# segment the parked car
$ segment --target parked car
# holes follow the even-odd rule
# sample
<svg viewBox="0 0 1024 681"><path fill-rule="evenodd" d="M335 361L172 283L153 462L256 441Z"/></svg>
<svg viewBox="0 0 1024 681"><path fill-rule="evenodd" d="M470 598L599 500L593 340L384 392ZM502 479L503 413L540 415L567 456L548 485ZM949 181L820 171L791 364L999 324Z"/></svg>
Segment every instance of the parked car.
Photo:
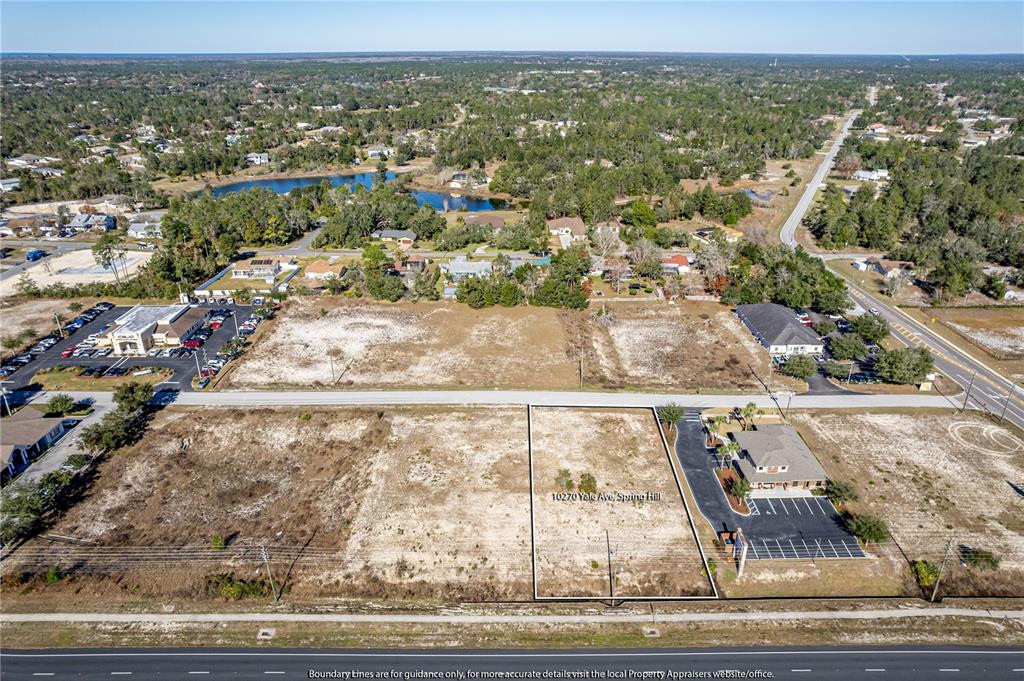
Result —
<svg viewBox="0 0 1024 681"><path fill-rule="evenodd" d="M101 374L105 377L113 377L122 376L127 373L128 369L124 367L109 367Z"/></svg>
<svg viewBox="0 0 1024 681"><path fill-rule="evenodd" d="M71 356L76 350L77 346L73 345L64 349L61 353L61 358L67 358Z"/></svg>
<svg viewBox="0 0 1024 681"><path fill-rule="evenodd" d="M193 337L183 342L184 347L193 349L201 347L204 341L196 337Z"/></svg>
<svg viewBox="0 0 1024 681"><path fill-rule="evenodd" d="M99 302L94 307L104 312L111 309L115 306L108 302Z"/></svg>
<svg viewBox="0 0 1024 681"><path fill-rule="evenodd" d="M206 387L210 382L210 377L206 376L201 376L197 383L197 387L201 389Z"/></svg>
<svg viewBox="0 0 1024 681"><path fill-rule="evenodd" d="M112 348L104 348L98 349L95 353L94 357L105 357L109 356L112 352Z"/></svg>

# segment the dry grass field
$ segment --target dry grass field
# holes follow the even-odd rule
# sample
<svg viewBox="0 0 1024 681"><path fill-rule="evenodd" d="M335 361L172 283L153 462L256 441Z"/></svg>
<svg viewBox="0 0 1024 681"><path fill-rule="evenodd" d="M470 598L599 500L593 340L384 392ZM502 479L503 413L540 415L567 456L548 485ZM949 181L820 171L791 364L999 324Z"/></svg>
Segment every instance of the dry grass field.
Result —
<svg viewBox="0 0 1024 681"><path fill-rule="evenodd" d="M757 376L767 372L767 355L728 307L713 303L687 301L676 305L645 306L626 303L607 304L607 315L589 314L579 322L578 333L584 348L584 371L587 383L606 388L642 387L667 391L727 390L744 391L764 389ZM798 382L776 374L776 384L797 388Z"/></svg>
<svg viewBox="0 0 1024 681"><path fill-rule="evenodd" d="M1024 308L1016 306L977 308L938 308L904 309L907 313L928 326L932 330L959 346L993 368L1012 378L1024 379Z"/></svg>
<svg viewBox="0 0 1024 681"><path fill-rule="evenodd" d="M137 445L103 463L87 496L70 510L51 532L117 552L134 547L172 547L179 553L209 549L214 535L226 538L225 564L237 547L267 544L283 556L287 547L302 547L292 592L300 594L401 597L432 596L484 600L529 598L531 580L526 412L521 409L399 409L383 412L355 409L272 409L240 410L211 408L200 410L168 410L158 415L148 434ZM192 568L192 581L226 566L175 564L177 570Z"/></svg>
<svg viewBox="0 0 1024 681"><path fill-rule="evenodd" d="M599 308L577 312L532 307L472 309L454 303L379 305L334 298L290 301L280 316L270 324L256 345L232 368L224 383L228 389L247 390L268 387L307 387L311 388L340 387L447 387L568 389L579 388L579 360L582 354L585 386L608 389L629 388L668 391L715 390L759 390L762 386L753 372L766 372L767 356L728 308L712 303L687 302L676 305L643 306L624 303L603 306L612 314L598 315Z"/></svg>
<svg viewBox="0 0 1024 681"><path fill-rule="evenodd" d="M66 318L72 314L67 307L74 301L62 299L54 300L39 299L0 305L0 338L15 337L26 330L34 330L39 336L44 334L55 327L54 314L61 314ZM96 300L92 299L78 299L84 309L90 306Z"/></svg>
<svg viewBox="0 0 1024 681"><path fill-rule="evenodd" d="M609 596L613 577L615 596L683 596L712 594L695 539L652 413L647 410L589 410L561 408L534 408L531 415L536 561L538 595L545 597ZM580 495L579 483L584 473L596 477L596 496ZM559 495L566 489L555 481L561 470L567 470L575 485L568 499Z"/></svg>
<svg viewBox="0 0 1024 681"><path fill-rule="evenodd" d="M957 550L961 547L990 550L1002 558L1000 573L1024 571L1024 440L1019 432L995 424L978 415L946 412L916 413L862 413L819 412L794 414L793 420L813 451L824 453L821 460L831 478L855 482L861 498L848 506L852 512L879 516L886 521L899 548L911 560L920 558L940 562L947 541L952 539ZM1023 594L1018 582L1013 585L1017 595Z"/></svg>
<svg viewBox="0 0 1024 681"><path fill-rule="evenodd" d="M254 349L246 354L228 377L229 388L246 389L269 386L326 387L332 384L331 359L338 387L442 387L563 388L573 385L578 373L566 353L565 336L556 311L548 308L495 308L476 310L458 304L416 304L376 305L326 298L319 300L291 301Z"/></svg>

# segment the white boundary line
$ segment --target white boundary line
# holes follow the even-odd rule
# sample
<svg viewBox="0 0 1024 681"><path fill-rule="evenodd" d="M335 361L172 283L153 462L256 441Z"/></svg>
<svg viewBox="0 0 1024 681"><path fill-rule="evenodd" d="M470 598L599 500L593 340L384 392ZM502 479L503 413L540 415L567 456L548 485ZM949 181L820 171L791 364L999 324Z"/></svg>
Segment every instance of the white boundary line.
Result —
<svg viewBox="0 0 1024 681"><path fill-rule="evenodd" d="M532 409L534 405L528 403L528 454L530 474L530 500L533 577L534 600L543 602L552 601L620 601L625 602L703 600L716 600L721 598L710 572L708 562L696 530L691 512L685 498L673 461L672 455L657 417L656 407L648 407L651 411L671 470L704 566L705 573L713 591L714 596L596 596L592 595L570 596L539 596L537 584L538 575L536 556L533 467L532 456ZM593 409L609 409L603 406L583 407L576 405L546 405L539 405L544 408ZM642 409L644 407L632 407Z"/></svg>

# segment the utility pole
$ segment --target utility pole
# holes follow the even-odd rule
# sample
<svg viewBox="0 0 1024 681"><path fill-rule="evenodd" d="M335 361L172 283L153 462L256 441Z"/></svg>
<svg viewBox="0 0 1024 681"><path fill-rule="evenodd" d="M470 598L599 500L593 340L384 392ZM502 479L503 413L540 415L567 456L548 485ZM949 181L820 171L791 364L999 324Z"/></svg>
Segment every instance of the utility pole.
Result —
<svg viewBox="0 0 1024 681"><path fill-rule="evenodd" d="M58 330L62 338L66 337L64 328L58 313L54 313L54 317L57 324Z"/></svg>
<svg viewBox="0 0 1024 681"><path fill-rule="evenodd" d="M276 602L279 598L273 578L270 564L268 551L264 545L260 545L260 549L261 557L266 567L273 594Z"/></svg>
<svg viewBox="0 0 1024 681"><path fill-rule="evenodd" d="M4 386L0 386L0 398L1 396L6 413L8 416L12 414L7 397L8 389ZM2 382L7 384L7 381Z"/></svg>
<svg viewBox="0 0 1024 681"><path fill-rule="evenodd" d="M772 395L772 382L774 366L774 359L769 354L769 374L767 384L767 391L769 395Z"/></svg>
<svg viewBox="0 0 1024 681"><path fill-rule="evenodd" d="M794 393L792 390L788 392L788 396L786 409L784 413L785 418L788 414L790 410L791 401L793 397Z"/></svg>
<svg viewBox="0 0 1024 681"><path fill-rule="evenodd" d="M612 557L610 545L610 538L608 530L606 528L606 542L608 566L609 586L611 600L614 607L614 580L612 564Z"/></svg>
<svg viewBox="0 0 1024 681"><path fill-rule="evenodd" d="M960 411L961 415L966 410L972 389L977 375L977 370L972 374L972 378L969 385L965 395L964 402L963 406Z"/></svg>
<svg viewBox="0 0 1024 681"><path fill-rule="evenodd" d="M334 364L333 362L333 358L328 353L328 357L332 376L332 386L337 380L335 374Z"/></svg>
<svg viewBox="0 0 1024 681"><path fill-rule="evenodd" d="M739 561L737 569L737 579L741 579L744 573L747 557L748 545L743 534L742 528L738 528L737 532L736 541L739 545L740 549ZM734 544L734 559L736 550Z"/></svg>
<svg viewBox="0 0 1024 681"><path fill-rule="evenodd" d="M951 537L947 543L942 563L941 564L930 599L930 602L934 602L941 581L944 574L945 568L952 548L953 538Z"/></svg>
<svg viewBox="0 0 1024 681"><path fill-rule="evenodd" d="M1000 422L1003 422L1007 408L1015 393L1016 389L1016 381L1012 383L1010 388L1004 400L1004 404L1000 416Z"/></svg>
<svg viewBox="0 0 1024 681"><path fill-rule="evenodd" d="M848 377L846 383L849 384L852 380L852 373L854 365L854 364L855 363L851 362L849 370Z"/></svg>

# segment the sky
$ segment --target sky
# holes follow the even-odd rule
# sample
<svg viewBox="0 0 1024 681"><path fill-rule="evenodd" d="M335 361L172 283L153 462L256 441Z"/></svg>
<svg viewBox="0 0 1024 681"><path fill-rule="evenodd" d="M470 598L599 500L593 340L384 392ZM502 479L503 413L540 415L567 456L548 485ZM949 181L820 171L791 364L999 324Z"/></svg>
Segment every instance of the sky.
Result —
<svg viewBox="0 0 1024 681"><path fill-rule="evenodd" d="M0 0L0 52L133 54L156 53L393 52L506 50L510 51L616 51L796 54L947 54L1024 53L1024 0L1005 2L930 0L892 2L885 0L791 2L779 0L692 2L626 0L557 2L478 0L454 2L372 0L321 2L244 0L96 2L88 1Z"/></svg>

